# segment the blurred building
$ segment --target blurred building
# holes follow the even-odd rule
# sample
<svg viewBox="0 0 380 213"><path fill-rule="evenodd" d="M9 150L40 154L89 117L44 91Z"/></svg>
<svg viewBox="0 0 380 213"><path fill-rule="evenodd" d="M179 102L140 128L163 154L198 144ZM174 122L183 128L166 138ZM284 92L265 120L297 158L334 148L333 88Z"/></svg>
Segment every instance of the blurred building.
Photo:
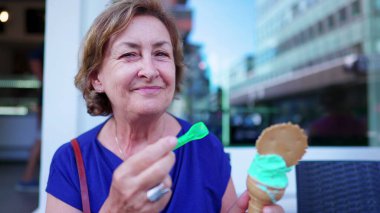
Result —
<svg viewBox="0 0 380 213"><path fill-rule="evenodd" d="M171 108L171 112L192 122L203 120L206 121L209 119L209 81L206 70L207 67L201 55L201 47L200 45L189 43L188 36L192 29L192 10L186 5L187 1L185 0L164 0L163 3L167 10L171 12L176 21L178 27L183 40L185 71L183 80L181 93Z"/></svg>
<svg viewBox="0 0 380 213"><path fill-rule="evenodd" d="M380 145L380 87L379 83L380 39L380 0L338 0L334 1L316 0L291 0L287 1L271 0L257 0L254 13L258 14L255 21L255 33L254 62L251 70L247 70L243 65L241 69L231 69L231 82L230 101L234 109L260 108L268 113L262 114L263 120L269 119L269 123L292 121L300 124L307 130L312 120L320 113L317 101L319 95L326 87L337 86L344 87L346 91L352 94L352 105L358 114L368 120L369 128L368 135L371 140L371 145Z"/></svg>

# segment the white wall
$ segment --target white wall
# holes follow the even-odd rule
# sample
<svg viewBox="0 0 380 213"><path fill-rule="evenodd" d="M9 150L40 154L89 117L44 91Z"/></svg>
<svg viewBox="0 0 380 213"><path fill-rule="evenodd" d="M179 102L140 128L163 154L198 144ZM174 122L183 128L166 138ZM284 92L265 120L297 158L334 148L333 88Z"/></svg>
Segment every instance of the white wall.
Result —
<svg viewBox="0 0 380 213"><path fill-rule="evenodd" d="M94 18L105 6L109 0L67 0L63 1L53 0L46 0L46 7L45 53L44 76L44 91L42 137L42 146L41 161L39 206L36 212L45 212L46 198L45 188L48 176L51 159L56 149L61 145L97 123L100 118L96 119L92 118L86 113L85 106L78 91L74 86L73 81L78 68L78 52L82 38Z"/></svg>

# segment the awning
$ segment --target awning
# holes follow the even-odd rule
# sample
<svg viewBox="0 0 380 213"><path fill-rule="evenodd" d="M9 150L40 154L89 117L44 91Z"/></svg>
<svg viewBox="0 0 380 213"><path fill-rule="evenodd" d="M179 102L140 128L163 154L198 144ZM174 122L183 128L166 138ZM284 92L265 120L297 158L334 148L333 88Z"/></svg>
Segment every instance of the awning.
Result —
<svg viewBox="0 0 380 213"><path fill-rule="evenodd" d="M294 94L322 88L332 85L361 81L364 78L349 72L344 68L356 60L356 55L351 55L345 57L339 58L326 62L305 68L289 72L259 83L252 84L248 84L236 90L230 92L230 103L234 105L260 100L265 100Z"/></svg>

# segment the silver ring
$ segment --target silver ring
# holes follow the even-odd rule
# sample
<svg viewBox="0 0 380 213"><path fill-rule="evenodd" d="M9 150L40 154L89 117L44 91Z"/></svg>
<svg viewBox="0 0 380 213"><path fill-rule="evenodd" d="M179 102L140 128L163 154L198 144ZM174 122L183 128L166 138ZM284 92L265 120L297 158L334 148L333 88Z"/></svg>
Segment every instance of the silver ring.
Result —
<svg viewBox="0 0 380 213"><path fill-rule="evenodd" d="M170 191L170 189L165 187L163 183L160 184L154 187L147 191L147 199L152 202L155 202L162 198L166 193Z"/></svg>

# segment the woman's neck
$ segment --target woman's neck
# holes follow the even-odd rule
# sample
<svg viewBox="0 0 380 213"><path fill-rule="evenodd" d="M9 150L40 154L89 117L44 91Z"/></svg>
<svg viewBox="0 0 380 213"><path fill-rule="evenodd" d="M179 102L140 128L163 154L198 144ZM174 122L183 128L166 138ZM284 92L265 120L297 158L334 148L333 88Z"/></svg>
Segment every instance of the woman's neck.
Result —
<svg viewBox="0 0 380 213"><path fill-rule="evenodd" d="M133 119L114 116L111 120L112 125L110 126L111 134L114 134L115 142L118 150L121 150L121 154L123 158L132 155L142 149L148 145L153 143L157 141L162 137L166 136L167 116L169 116L165 113L159 116L147 118L140 117L139 119Z"/></svg>

